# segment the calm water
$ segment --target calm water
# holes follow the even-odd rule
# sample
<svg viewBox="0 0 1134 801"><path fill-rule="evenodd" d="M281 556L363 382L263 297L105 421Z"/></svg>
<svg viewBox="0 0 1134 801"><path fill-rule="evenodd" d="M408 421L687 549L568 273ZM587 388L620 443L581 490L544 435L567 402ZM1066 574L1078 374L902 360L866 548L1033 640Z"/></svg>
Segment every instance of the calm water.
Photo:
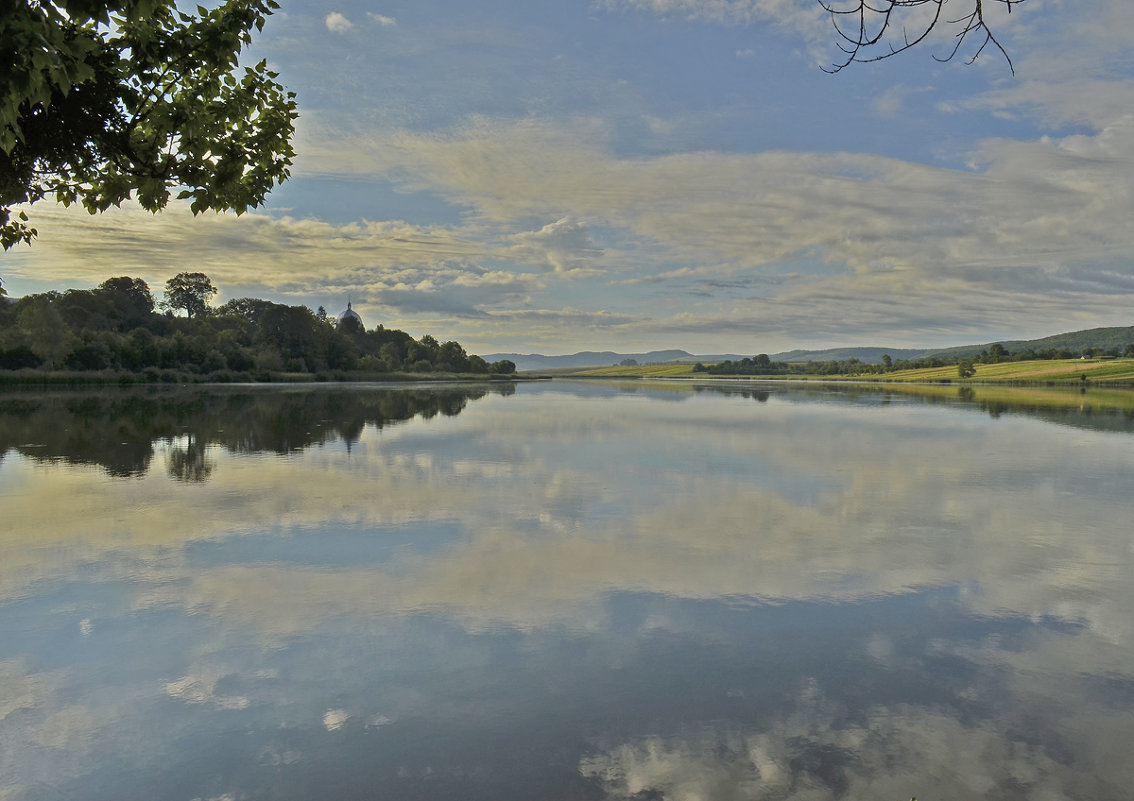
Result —
<svg viewBox="0 0 1134 801"><path fill-rule="evenodd" d="M740 801L846 799L1130 799L1134 789L1134 413L1109 410L1095 395L989 398L942 387L926 397L862 389L557 383L498 387L184 390L159 393L0 394L0 800L146 801L284 799Z"/></svg>

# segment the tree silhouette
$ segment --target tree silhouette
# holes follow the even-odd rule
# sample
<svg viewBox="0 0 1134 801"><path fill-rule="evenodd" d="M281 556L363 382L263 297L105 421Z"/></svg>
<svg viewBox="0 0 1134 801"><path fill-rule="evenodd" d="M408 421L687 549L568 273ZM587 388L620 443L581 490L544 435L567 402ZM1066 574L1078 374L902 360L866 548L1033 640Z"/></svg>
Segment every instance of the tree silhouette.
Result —
<svg viewBox="0 0 1134 801"><path fill-rule="evenodd" d="M197 272L183 272L166 282L164 307L171 310L184 309L188 317L199 316L207 312L209 299L218 292L207 275Z"/></svg>

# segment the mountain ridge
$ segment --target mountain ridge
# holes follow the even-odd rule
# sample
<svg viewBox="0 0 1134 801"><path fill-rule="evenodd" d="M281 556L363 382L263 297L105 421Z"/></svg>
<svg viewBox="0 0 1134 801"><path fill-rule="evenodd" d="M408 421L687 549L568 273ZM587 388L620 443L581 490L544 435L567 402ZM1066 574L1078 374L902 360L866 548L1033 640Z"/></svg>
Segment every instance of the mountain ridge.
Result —
<svg viewBox="0 0 1134 801"><path fill-rule="evenodd" d="M855 358L864 363L879 364L886 353L895 361L931 357L959 358L976 355L995 344L1000 344L1011 353L1031 349L1039 352L1054 349L1071 351L1077 354L1088 348L1121 350L1134 343L1134 326L1111 326L1061 333L1030 340L995 340L980 344L932 348L889 348L876 346L842 347L815 350L795 349L769 355L773 361L797 362L806 361L842 361ZM630 358L641 364L700 361L707 363L742 359L745 355L733 354L695 355L680 348L634 353L623 353L612 351L582 351L572 354L549 356L541 354L501 353L486 354L483 358L490 362L508 359L520 370L593 367L616 365Z"/></svg>

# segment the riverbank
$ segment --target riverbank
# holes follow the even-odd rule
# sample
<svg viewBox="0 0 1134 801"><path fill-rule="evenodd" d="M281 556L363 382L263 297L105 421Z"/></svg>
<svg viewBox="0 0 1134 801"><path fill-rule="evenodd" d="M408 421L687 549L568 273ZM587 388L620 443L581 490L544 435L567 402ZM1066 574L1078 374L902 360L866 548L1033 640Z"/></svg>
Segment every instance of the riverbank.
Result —
<svg viewBox="0 0 1134 801"><path fill-rule="evenodd" d="M665 364L538 371L540 375L552 377L591 378L655 378L678 379L830 381L863 381L881 383L939 384L969 385L994 384L1025 386L1072 386L1087 384L1117 387L1134 387L1134 359L1100 359L1039 360L973 365L975 372L971 377L960 379L956 365L885 372L867 371L826 375L786 373L717 376L704 372L695 372L692 364Z"/></svg>
<svg viewBox="0 0 1134 801"><path fill-rule="evenodd" d="M357 371L287 372L258 371L252 372L219 371L205 374L174 370L149 369L139 372L107 370L95 371L50 371L35 369L0 371L0 388L66 387L201 384L240 384L251 383L274 384L320 383L419 382L502 382L533 379L511 374L495 374L432 372L361 372Z"/></svg>

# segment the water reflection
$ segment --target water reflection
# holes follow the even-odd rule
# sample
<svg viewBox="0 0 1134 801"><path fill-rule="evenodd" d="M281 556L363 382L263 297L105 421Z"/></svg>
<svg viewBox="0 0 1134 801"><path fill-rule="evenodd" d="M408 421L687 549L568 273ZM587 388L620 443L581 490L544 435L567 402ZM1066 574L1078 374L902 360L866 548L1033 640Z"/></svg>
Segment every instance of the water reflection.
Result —
<svg viewBox="0 0 1134 801"><path fill-rule="evenodd" d="M511 394L510 383L489 387L478 385L404 389L372 387L343 389L197 388L172 390L34 393L0 393L0 458L10 449L36 460L99 465L114 477L142 476L150 466L155 443L167 443L166 465L171 476L185 481L202 481L213 471L207 452L214 444L234 453L268 451L283 454L338 439L353 444L366 426L382 427L419 417L456 416L470 402L489 394Z"/></svg>
<svg viewBox="0 0 1134 801"><path fill-rule="evenodd" d="M1022 400L993 419L981 402L947 386L920 398L897 391L782 386L671 387L638 382L631 393L616 385L521 384L512 396L479 389L424 404L436 414L377 415L376 408L408 408L416 389L379 407L363 393L193 397L197 409L152 434L149 468L118 478L87 450L41 452L52 434L16 425L44 411L4 418L5 441L18 444L0 464L0 499L8 526L0 540L0 799L275 798L526 799L1126 798L1134 776L1123 752L1134 735L1134 556L1129 525L1134 487L1129 438L1100 428L1054 425L1044 415L1068 399ZM106 432L157 424L99 417L83 398L60 400L62 426L78 426L77 407Z"/></svg>

